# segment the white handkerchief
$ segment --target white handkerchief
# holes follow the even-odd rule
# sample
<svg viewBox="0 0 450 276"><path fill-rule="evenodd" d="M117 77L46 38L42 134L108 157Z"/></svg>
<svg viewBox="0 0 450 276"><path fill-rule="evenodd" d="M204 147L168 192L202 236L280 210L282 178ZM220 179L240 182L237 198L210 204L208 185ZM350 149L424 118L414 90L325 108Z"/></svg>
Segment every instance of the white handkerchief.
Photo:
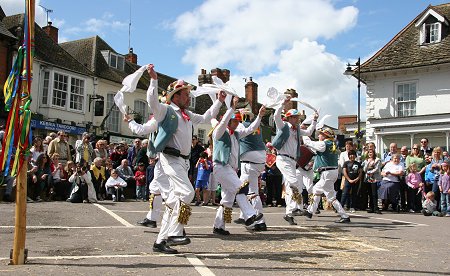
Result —
<svg viewBox="0 0 450 276"><path fill-rule="evenodd" d="M123 87L118 91L114 97L114 101L117 106L121 112L121 113L126 114L126 111L127 107L124 103L124 97L123 92L130 93L134 92L136 90L137 84L142 75L147 69L147 65L143 66L133 73L124 78L123 82L122 80Z"/></svg>

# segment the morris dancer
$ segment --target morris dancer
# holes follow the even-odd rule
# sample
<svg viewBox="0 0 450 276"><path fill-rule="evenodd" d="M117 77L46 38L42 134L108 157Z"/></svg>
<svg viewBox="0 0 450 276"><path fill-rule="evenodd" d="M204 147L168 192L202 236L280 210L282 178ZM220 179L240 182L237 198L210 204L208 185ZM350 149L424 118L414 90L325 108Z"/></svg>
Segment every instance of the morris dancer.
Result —
<svg viewBox="0 0 450 276"><path fill-rule="evenodd" d="M150 64L147 69L151 79L150 85L147 92L147 100L150 108L153 112L155 120L158 122L159 126L158 134L155 140L154 144L156 152L160 152L160 160L164 173L167 174L172 185L170 194L166 202L166 210L164 214L160 231L156 241L153 246L153 251L169 254L178 254L177 250L170 248L168 241L173 245L185 245L190 243L190 239L183 235L184 230L184 226L188 221L191 214L190 202L193 200L195 193L188 176L189 162L189 157L191 146L191 141L193 126L197 124L208 122L217 115L221 106L225 99L226 95L224 92L220 92L218 98L208 110L202 115L192 113L188 110L190 102L190 93L191 86L185 82L181 80L176 81L168 86L166 101L171 104L161 104L158 99L158 91L157 74L154 69L154 65ZM169 240L169 233L175 234Z"/></svg>
<svg viewBox="0 0 450 276"><path fill-rule="evenodd" d="M313 121L309 127L305 130L300 129L299 125L299 112L295 109L290 110L285 114L286 122L282 121L281 114L282 110L285 104L290 101L290 96L287 96L283 104L276 109L274 116L275 124L276 122L277 133L272 143L273 146L278 150L278 154L276 160L277 165L284 177L285 181L285 189L286 213L283 218L291 225L297 225L293 217L293 212L296 208L296 199L301 196L297 178L296 169L297 160L300 156L300 142L301 136L308 136L312 134L316 126L318 116L315 112Z"/></svg>
<svg viewBox="0 0 450 276"><path fill-rule="evenodd" d="M248 181L244 182L239 179L236 172L238 168L239 156L239 140L253 133L260 125L261 119L265 112L265 108L263 105L259 111L258 118L246 128L237 129L239 122L242 120L240 112L235 113L235 108L239 98L234 96L231 108L225 113L222 119L213 132L212 136L214 145L213 150L214 169L213 173L219 183L221 183L221 196L222 194L221 205L217 211L214 224L213 233L221 235L230 235L229 231L225 230L225 223L231 223L232 207L235 199L244 215L245 221L245 225L249 226L263 218L262 212L257 214L248 200L246 195L249 190L249 185Z"/></svg>
<svg viewBox="0 0 450 276"><path fill-rule="evenodd" d="M241 183L249 182L249 188L248 197L253 207L259 215L263 213L263 206L259 194L259 190L258 179L265 168L266 154L265 146L260 129L258 129L246 137L240 137L240 153L241 173L240 177ZM249 127L254 116L250 110L241 110L241 114L243 118L242 124L239 124L238 129ZM267 226L264 218L259 219L251 229L255 231L267 231ZM239 220L234 221L245 223L244 215L241 209Z"/></svg>
<svg viewBox="0 0 450 276"><path fill-rule="evenodd" d="M170 184L167 175L163 173L161 163L157 162L155 165L154 178L151 182L149 188L150 193L149 204L150 209L146 216L143 220L138 222L138 224L144 226L153 228L157 228L157 222L160 218L160 214L162 207L162 202L167 199L170 191ZM158 125L157 121L153 118L144 124L139 124L132 119L130 115L125 114L123 120L128 122L130 130L134 133L138 135L149 135L157 131ZM149 143L152 143L151 139L149 139Z"/></svg>
<svg viewBox="0 0 450 276"><path fill-rule="evenodd" d="M324 193L327 199L337 211L342 218L335 223L349 223L351 218L347 215L339 202L336 198L336 193L334 189L334 184L338 176L338 154L334 140L335 136L333 131L329 128L326 128L319 131L319 141L315 142L308 137L303 137L303 140L306 145L316 151L317 155L314 162L314 170L320 172L320 180L314 185L313 189L314 199L313 203L309 205L307 212L305 213L305 217L312 218L314 210L316 210L321 199L321 195Z"/></svg>

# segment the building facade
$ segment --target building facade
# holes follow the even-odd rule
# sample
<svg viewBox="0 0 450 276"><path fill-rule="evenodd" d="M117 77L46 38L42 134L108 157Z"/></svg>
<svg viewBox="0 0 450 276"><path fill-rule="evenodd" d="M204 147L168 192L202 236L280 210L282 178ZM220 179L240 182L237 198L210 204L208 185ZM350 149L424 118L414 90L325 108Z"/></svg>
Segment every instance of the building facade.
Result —
<svg viewBox="0 0 450 276"><path fill-rule="evenodd" d="M387 150L391 142L395 142L400 146L406 146L410 148L422 138L428 138L431 146L441 146L447 151L449 147L450 123L450 53L450 28L448 18L450 18L450 3L436 6L429 6L402 30L387 44L361 66L361 80L367 85L366 106L367 121L366 126L366 141L375 143L379 152Z"/></svg>

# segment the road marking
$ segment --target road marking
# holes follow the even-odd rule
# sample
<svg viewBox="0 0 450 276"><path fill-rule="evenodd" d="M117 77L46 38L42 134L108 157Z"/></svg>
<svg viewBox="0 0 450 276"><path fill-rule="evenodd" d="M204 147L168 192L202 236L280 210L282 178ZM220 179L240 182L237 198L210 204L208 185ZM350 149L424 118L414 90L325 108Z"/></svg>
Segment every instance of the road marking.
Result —
<svg viewBox="0 0 450 276"><path fill-rule="evenodd" d="M118 229L137 228L141 226L133 226L135 225L127 226L29 226L29 225L25 228L30 229L68 229L66 230L73 229ZM15 228L15 226L0 226L0 229Z"/></svg>
<svg viewBox="0 0 450 276"><path fill-rule="evenodd" d="M100 204L95 203L92 205L96 206L110 215L125 226L128 227L135 227L135 226L131 224L127 221L124 219Z"/></svg>
<svg viewBox="0 0 450 276"><path fill-rule="evenodd" d="M192 255L193 254L177 254L173 255L163 254L155 254L149 253L151 254L137 254L115 255L99 255L73 256L69 255L63 256L41 256L27 257L28 260L70 260L91 259L117 258L142 258L165 257L172 257ZM204 254L196 254L197 256L210 257L229 257L231 254L224 254L206 253ZM1 257L0 261L10 260L9 258ZM208 275L207 273L203 275ZM213 275L215 274L210 274Z"/></svg>
<svg viewBox="0 0 450 276"><path fill-rule="evenodd" d="M381 220L396 222L400 223L411 224L417 226L424 226L428 227L430 225L418 223L405 221L392 219L383 218L379 217L366 216L360 215L352 214L349 216L361 217L374 219Z"/></svg>
<svg viewBox="0 0 450 276"><path fill-rule="evenodd" d="M336 237L336 239L343 241L352 242L363 247L365 247L374 251L389 251L389 250L372 245L367 244L359 241L354 241L351 239L340 237Z"/></svg>
<svg viewBox="0 0 450 276"><path fill-rule="evenodd" d="M186 256L187 260L191 263L200 275L205 276L215 276L215 274L200 260L194 255L192 254L186 254Z"/></svg>

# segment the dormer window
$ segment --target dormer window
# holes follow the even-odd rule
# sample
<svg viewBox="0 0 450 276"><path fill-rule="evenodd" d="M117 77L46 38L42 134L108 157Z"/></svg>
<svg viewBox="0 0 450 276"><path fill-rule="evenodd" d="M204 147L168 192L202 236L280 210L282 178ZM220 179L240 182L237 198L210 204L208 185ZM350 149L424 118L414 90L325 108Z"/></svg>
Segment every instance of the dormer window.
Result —
<svg viewBox="0 0 450 276"><path fill-rule="evenodd" d="M419 40L420 45L437 43L441 41L443 37L443 27L449 25L448 21L441 15L435 11L430 9L416 22L415 26L420 29L420 42Z"/></svg>
<svg viewBox="0 0 450 276"><path fill-rule="evenodd" d="M102 54L109 66L116 69L124 71L125 58L122 56L108 50L104 51L102 51Z"/></svg>

